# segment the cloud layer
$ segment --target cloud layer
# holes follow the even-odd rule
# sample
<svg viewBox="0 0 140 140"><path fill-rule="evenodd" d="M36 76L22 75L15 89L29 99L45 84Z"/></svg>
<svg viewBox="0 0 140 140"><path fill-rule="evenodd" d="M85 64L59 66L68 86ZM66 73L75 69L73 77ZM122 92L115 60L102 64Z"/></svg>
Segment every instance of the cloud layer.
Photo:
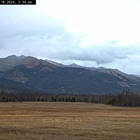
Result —
<svg viewBox="0 0 140 140"><path fill-rule="evenodd" d="M88 1L90 0L79 2L78 0L74 1L68 1L66 2L61 0L55 1L45 0L40 0L36 6L4 6L0 8L0 18L2 22L0 24L0 52L1 58L11 54L22 55L31 55L39 58L50 59L67 64L73 63L77 63L81 65L89 66L94 67L98 67L102 66L107 67L118 69L124 72L136 74L140 75L140 27L139 29L140 22L139 18L140 8L140 3L137 1L131 1L127 2L125 1L119 2L114 0L114 1Z"/></svg>

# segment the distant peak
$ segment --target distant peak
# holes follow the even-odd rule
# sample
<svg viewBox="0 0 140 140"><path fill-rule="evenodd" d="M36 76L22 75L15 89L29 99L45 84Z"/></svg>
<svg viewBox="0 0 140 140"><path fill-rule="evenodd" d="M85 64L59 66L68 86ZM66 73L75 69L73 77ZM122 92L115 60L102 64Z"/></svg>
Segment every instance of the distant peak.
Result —
<svg viewBox="0 0 140 140"><path fill-rule="evenodd" d="M105 69L107 68L101 67L96 68L99 69Z"/></svg>
<svg viewBox="0 0 140 140"><path fill-rule="evenodd" d="M11 55L6 58L14 59L12 58L17 58L17 56L15 55Z"/></svg>
<svg viewBox="0 0 140 140"><path fill-rule="evenodd" d="M73 67L82 67L82 66L75 64L77 63L73 63L68 66Z"/></svg>
<svg viewBox="0 0 140 140"><path fill-rule="evenodd" d="M70 66L79 66L75 63L71 63L73 64L70 64Z"/></svg>
<svg viewBox="0 0 140 140"><path fill-rule="evenodd" d="M23 59L27 57L23 55L17 57Z"/></svg>
<svg viewBox="0 0 140 140"><path fill-rule="evenodd" d="M27 57L23 55L19 56L13 55L9 55L9 56L5 58L10 59L19 59L17 58L23 59Z"/></svg>

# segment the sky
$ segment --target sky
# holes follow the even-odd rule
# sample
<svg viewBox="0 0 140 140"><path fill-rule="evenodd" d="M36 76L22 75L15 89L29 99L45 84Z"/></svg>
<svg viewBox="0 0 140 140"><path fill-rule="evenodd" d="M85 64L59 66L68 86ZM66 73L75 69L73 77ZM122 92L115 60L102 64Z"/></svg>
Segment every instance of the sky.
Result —
<svg viewBox="0 0 140 140"><path fill-rule="evenodd" d="M0 58L8 56L14 54L18 56L23 55L28 56L32 56L43 59L48 59L59 62L64 64L68 64L75 63L79 65L91 67L103 67L117 69L121 71L129 74L133 74L140 75L140 6L140 0L36 0L36 5L29 5L25 6L17 5L0 5Z"/></svg>

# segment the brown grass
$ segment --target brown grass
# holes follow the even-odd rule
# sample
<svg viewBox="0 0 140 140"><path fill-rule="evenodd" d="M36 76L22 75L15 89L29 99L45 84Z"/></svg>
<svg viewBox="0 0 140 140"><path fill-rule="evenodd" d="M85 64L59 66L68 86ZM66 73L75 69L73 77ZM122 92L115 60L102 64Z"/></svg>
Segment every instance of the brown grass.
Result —
<svg viewBox="0 0 140 140"><path fill-rule="evenodd" d="M0 103L0 140L42 140L140 140L140 108L115 107L104 105L99 104L79 103L42 103L24 102L22 103Z"/></svg>

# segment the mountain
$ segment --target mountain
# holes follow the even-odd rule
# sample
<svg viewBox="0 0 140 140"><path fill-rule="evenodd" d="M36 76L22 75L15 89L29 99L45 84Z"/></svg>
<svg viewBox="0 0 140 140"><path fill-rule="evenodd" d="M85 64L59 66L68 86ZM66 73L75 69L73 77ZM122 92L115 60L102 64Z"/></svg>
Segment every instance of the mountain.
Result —
<svg viewBox="0 0 140 140"><path fill-rule="evenodd" d="M47 60L46 58L46 61L54 65L62 67L64 67L66 66L60 63L55 62L51 60Z"/></svg>
<svg viewBox="0 0 140 140"><path fill-rule="evenodd" d="M107 93L115 93L120 92L124 90L127 90L140 91L140 78L136 76L126 74L120 71L115 69L99 68L94 68L84 67L74 64L68 66L50 61L46 60L37 59L37 58L29 56L20 56L18 57L14 55L4 58L0 58L0 88L1 90L5 90L21 92L38 92L57 93L61 93L84 94L91 94L100 93L98 94Z"/></svg>
<svg viewBox="0 0 140 140"><path fill-rule="evenodd" d="M86 68L84 67L83 67L74 63L71 64L66 67L78 68Z"/></svg>

